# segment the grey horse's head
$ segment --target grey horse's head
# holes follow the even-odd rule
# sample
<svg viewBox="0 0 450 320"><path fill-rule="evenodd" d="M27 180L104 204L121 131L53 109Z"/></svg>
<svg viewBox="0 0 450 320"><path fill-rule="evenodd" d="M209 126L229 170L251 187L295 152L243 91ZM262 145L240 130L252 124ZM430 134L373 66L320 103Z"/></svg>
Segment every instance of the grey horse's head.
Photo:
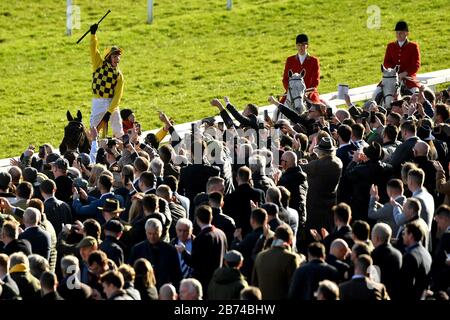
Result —
<svg viewBox="0 0 450 320"><path fill-rule="evenodd" d="M304 98L306 87L304 80L305 70L303 70L299 73L293 73L290 69L288 73L289 77L288 86L288 90L286 98L286 102L289 107L296 110L301 115L306 109L304 102Z"/></svg>
<svg viewBox="0 0 450 320"><path fill-rule="evenodd" d="M398 77L398 73L400 66L398 65L393 68L385 68L383 64L381 66L381 70L383 74L382 82L381 87L382 85L382 92L383 96L381 102L385 107L389 108L394 100L398 100L400 93L400 82Z"/></svg>

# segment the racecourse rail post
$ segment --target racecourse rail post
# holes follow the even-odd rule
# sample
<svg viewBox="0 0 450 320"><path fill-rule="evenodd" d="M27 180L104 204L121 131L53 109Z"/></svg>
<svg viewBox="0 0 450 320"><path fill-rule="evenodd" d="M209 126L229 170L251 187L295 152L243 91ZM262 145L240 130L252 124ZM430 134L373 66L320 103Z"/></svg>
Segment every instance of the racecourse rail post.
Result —
<svg viewBox="0 0 450 320"><path fill-rule="evenodd" d="M227 7L226 5L227 10L231 10L232 8L232 3L233 5L232 0L227 0Z"/></svg>
<svg viewBox="0 0 450 320"><path fill-rule="evenodd" d="M152 24L153 20L153 0L148 0L147 13L148 13L147 16L147 22L148 24Z"/></svg>
<svg viewBox="0 0 450 320"><path fill-rule="evenodd" d="M72 36L72 0L67 0L66 5L66 35L70 36L71 34Z"/></svg>

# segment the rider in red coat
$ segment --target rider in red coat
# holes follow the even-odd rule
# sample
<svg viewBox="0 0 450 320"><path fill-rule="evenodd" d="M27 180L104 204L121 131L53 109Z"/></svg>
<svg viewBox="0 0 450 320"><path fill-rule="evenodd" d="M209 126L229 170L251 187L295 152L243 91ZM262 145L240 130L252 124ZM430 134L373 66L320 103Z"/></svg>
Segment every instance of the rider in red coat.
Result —
<svg viewBox="0 0 450 320"><path fill-rule="evenodd" d="M386 49L384 60L384 64L385 68L393 68L397 65L400 65L399 74L399 79L404 80L407 88L415 92L420 85L419 82L405 79L405 76L416 80L416 74L420 67L420 55L419 46L417 43L409 41L407 38L409 31L407 23L403 21L399 21L396 25L395 29L396 33L397 41L389 43Z"/></svg>
<svg viewBox="0 0 450 320"><path fill-rule="evenodd" d="M288 90L288 82L289 78L288 73L290 69L294 73L299 73L303 70L305 70L304 80L307 91L307 98L313 103L320 104L321 102L317 88L320 81L320 74L319 59L310 55L307 53L308 43L308 38L306 34L301 34L296 37L296 45L298 50L298 54L288 57L285 64L283 79L283 85L286 91ZM284 97L281 102L284 103L285 99Z"/></svg>

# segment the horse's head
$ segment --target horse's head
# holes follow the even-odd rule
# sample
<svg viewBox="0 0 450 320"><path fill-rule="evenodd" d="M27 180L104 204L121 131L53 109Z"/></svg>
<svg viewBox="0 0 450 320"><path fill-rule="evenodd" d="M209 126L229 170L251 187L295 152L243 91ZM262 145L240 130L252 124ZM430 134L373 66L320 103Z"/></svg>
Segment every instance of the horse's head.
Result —
<svg viewBox="0 0 450 320"><path fill-rule="evenodd" d="M305 70L303 70L299 73L293 73L290 69L288 73L289 77L289 82L287 95L286 100L290 107L294 109L301 114L305 111L304 98L306 87L304 80Z"/></svg>
<svg viewBox="0 0 450 320"><path fill-rule="evenodd" d="M382 101L385 107L390 107L391 103L395 100L397 100L400 94L400 82L398 77L399 65L394 68L385 68L383 64L381 66L381 70L383 74L382 83L381 82L382 92L383 96Z"/></svg>
<svg viewBox="0 0 450 320"><path fill-rule="evenodd" d="M84 124L82 122L82 115L79 109L75 119L68 110L66 115L69 122L64 129L64 137L60 145L60 151L62 155L67 151L73 151L84 152L89 153L90 149L90 144Z"/></svg>

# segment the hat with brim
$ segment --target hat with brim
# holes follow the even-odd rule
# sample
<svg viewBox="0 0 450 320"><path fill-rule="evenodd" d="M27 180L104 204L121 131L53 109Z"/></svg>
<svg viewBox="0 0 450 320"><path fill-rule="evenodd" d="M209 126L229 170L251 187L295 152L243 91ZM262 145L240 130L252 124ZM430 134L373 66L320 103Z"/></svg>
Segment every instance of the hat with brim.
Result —
<svg viewBox="0 0 450 320"><path fill-rule="evenodd" d="M319 144L315 146L315 148L324 151L331 151L329 152L336 150L336 148L331 138L329 137L323 137L319 143Z"/></svg>
<svg viewBox="0 0 450 320"><path fill-rule="evenodd" d="M98 244L96 239L94 237L90 236L85 236L76 246L76 248L80 248L93 247L97 245Z"/></svg>
<svg viewBox="0 0 450 320"><path fill-rule="evenodd" d="M296 38L296 44L308 44L308 38L306 34L299 34Z"/></svg>
<svg viewBox="0 0 450 320"><path fill-rule="evenodd" d="M116 212L121 212L125 210L121 208L118 200L114 199L106 199L103 207L97 207L99 210L109 212L115 213Z"/></svg>
<svg viewBox="0 0 450 320"><path fill-rule="evenodd" d="M58 169L67 171L69 167L69 164L67 160L63 158L59 158L55 161L50 163L50 164Z"/></svg>
<svg viewBox="0 0 450 320"><path fill-rule="evenodd" d="M394 32L395 31L407 31L408 33L409 29L407 23L404 21L401 21L397 22Z"/></svg>
<svg viewBox="0 0 450 320"><path fill-rule="evenodd" d="M430 141L435 139L435 138L432 134L432 129L427 125L423 125L417 129L417 136L424 141Z"/></svg>
<svg viewBox="0 0 450 320"><path fill-rule="evenodd" d="M229 263L238 263L241 261L243 261L243 257L241 253L239 251L235 250L229 250L224 256L224 260Z"/></svg>
<svg viewBox="0 0 450 320"><path fill-rule="evenodd" d="M380 160L384 158L384 151L380 144L377 142L372 142L369 146L364 148L363 151L363 152L369 159L374 160Z"/></svg>

